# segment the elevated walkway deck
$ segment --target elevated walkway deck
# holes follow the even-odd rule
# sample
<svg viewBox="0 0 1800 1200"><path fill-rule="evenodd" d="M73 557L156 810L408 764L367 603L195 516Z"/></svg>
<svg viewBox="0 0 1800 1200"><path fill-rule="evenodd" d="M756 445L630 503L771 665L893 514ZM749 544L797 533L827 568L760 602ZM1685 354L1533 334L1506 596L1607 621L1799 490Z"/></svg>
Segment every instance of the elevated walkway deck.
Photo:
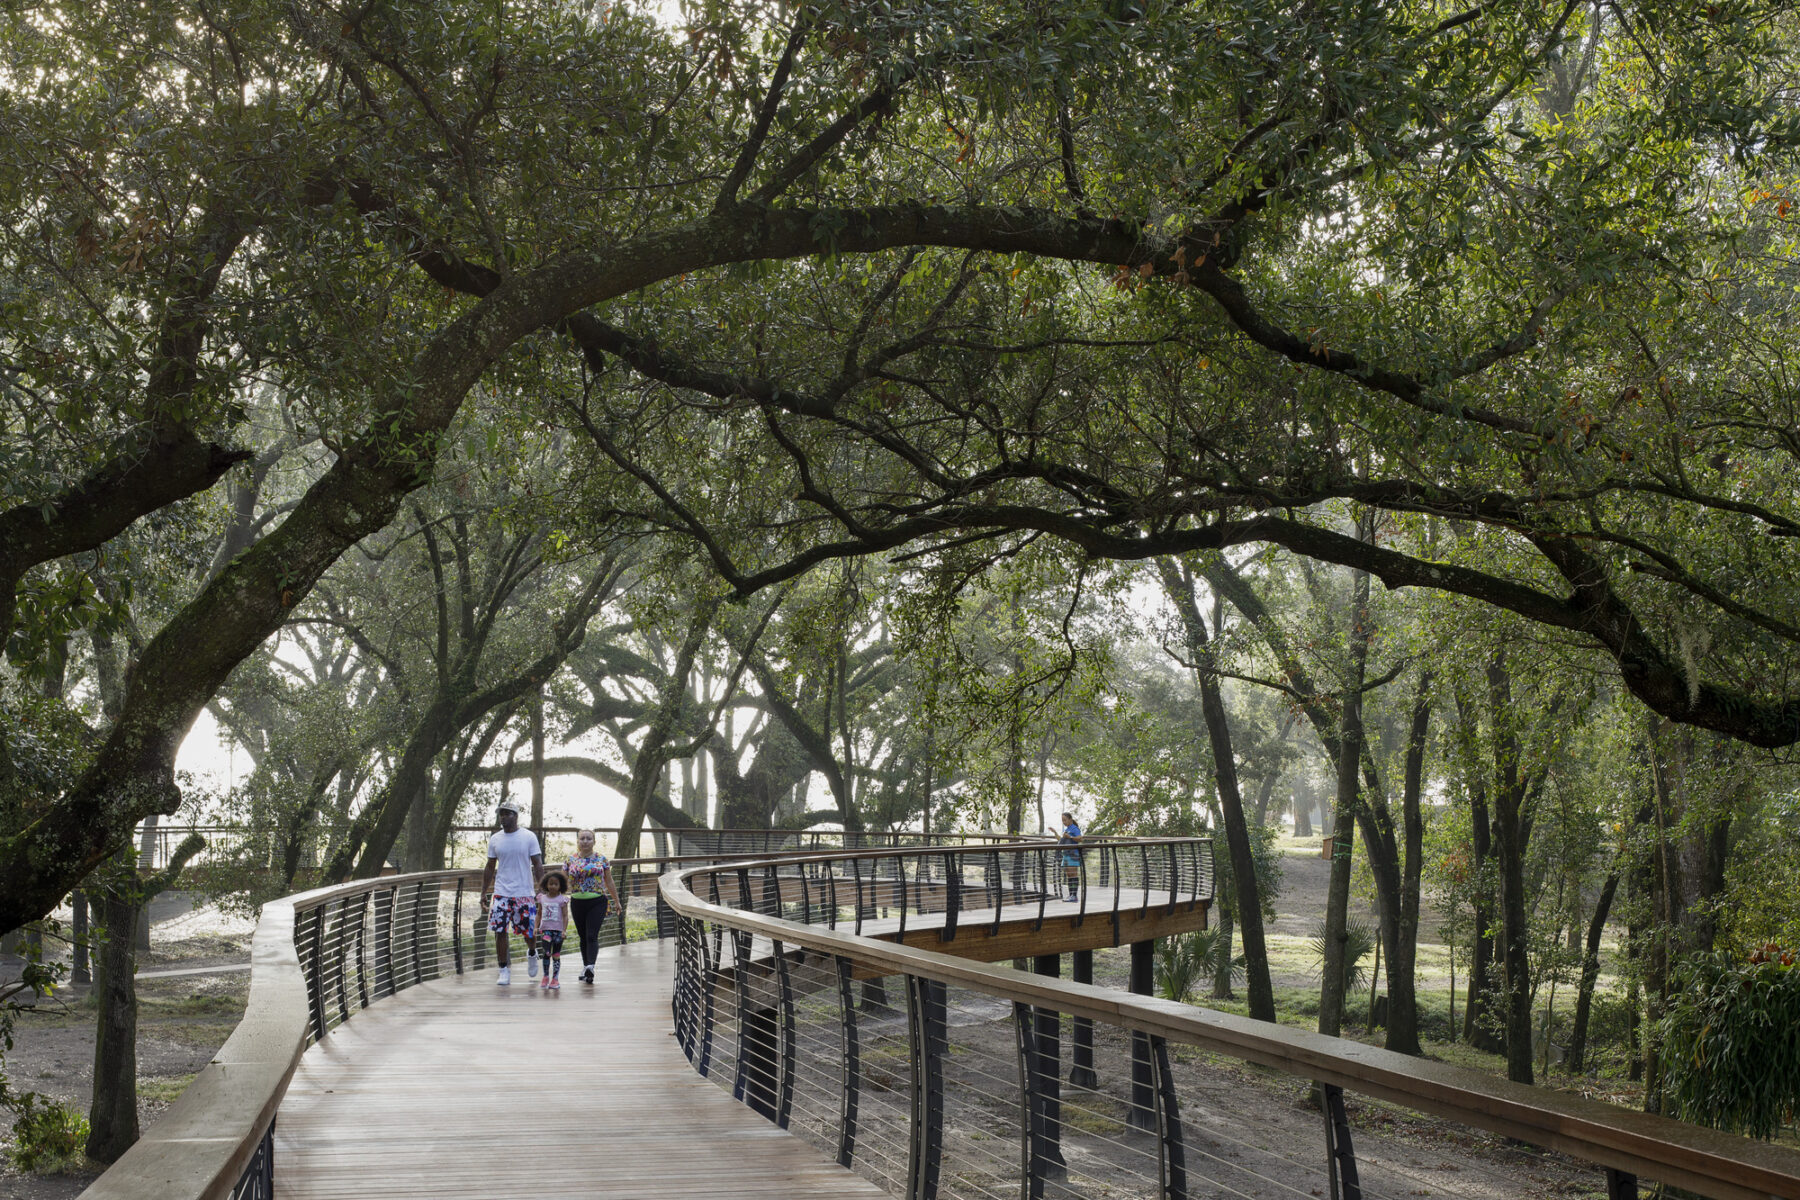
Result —
<svg viewBox="0 0 1800 1200"><path fill-rule="evenodd" d="M671 941L650 941L601 950L595 986L578 983L579 956L565 956L565 985L556 993L539 989L515 951L515 983L496 988L492 969L425 982L373 1007L307 1051L278 1110L274 1151L283 1200L359 1200L370 1195L484 1199L507 1195L632 1198L697 1196L885 1198L886 1193L771 1123L692 1070L670 1032L670 999L676 949Z"/></svg>

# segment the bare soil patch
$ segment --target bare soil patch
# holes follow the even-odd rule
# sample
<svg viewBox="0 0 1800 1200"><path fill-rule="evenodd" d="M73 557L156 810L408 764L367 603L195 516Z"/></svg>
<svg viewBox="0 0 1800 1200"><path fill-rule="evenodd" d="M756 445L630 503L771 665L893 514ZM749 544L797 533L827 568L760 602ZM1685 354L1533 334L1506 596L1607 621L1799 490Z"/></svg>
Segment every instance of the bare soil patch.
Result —
<svg viewBox="0 0 1800 1200"><path fill-rule="evenodd" d="M249 973L242 971L144 979L144 973L236 964L247 962L252 921L213 908L189 909L152 924L151 951L140 954L138 1056L140 1123L147 1128L210 1060L238 1023L247 1000ZM66 985L17 1018L14 1048L4 1062L15 1090L38 1092L86 1114L92 1098L92 1067L96 1015L86 988ZM20 1174L8 1163L0 1160L0 1200L63 1200L79 1195L99 1170L40 1177ZM0 1145L11 1145L12 1115L0 1111Z"/></svg>

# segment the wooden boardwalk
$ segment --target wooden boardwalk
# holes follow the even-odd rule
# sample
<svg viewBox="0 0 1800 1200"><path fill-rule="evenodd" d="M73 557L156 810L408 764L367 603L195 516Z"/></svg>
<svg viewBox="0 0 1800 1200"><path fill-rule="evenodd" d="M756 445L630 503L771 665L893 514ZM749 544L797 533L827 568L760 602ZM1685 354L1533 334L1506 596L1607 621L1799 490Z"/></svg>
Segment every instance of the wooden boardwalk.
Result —
<svg viewBox="0 0 1800 1200"><path fill-rule="evenodd" d="M503 1196L653 1198L728 1195L748 1197L886 1197L886 1193L775 1126L693 1072L671 1036L670 1001L675 944L651 941L601 951L597 984L584 987L569 974L559 992L546 992L528 977L516 949L513 986L495 987L493 967L428 983L374 1005L307 1052L280 1108L275 1137L276 1185L282 1200L358 1200L370 1196L488 1199Z"/></svg>

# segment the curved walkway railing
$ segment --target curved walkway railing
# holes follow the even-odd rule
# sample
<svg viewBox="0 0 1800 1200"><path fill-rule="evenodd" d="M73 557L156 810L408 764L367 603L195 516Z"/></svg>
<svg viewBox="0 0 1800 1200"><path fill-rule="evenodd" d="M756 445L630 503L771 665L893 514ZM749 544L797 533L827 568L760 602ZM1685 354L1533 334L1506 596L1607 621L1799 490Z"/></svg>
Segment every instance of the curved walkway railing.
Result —
<svg viewBox="0 0 1800 1200"><path fill-rule="evenodd" d="M1562 1152L1596 1168L1591 1184L1613 1200L1639 1196L1639 1178L1718 1198L1800 1197L1800 1154L1783 1148L1367 1046L1150 997L1152 943L1133 943L1126 990L1061 980L1057 954L1032 954L1033 973L969 960L956 917L1039 924L1040 939L1066 938L1073 905L1056 898L1057 847L1009 846L745 861L673 871L661 884L679 931L673 1030L691 1063L753 1109L907 1200L965 1197L1123 1196L1179 1200L1201 1196L1363 1197L1476 1194L1427 1152L1367 1154L1384 1140L1352 1131L1352 1111L1391 1123L1395 1105ZM1183 841L1115 843L1084 857L1087 885L1104 916L1109 886L1152 911L1192 898ZM1218 1073L1236 1060L1314 1083L1321 1113L1308 1136L1262 1112L1262 1123L1219 1115L1253 1080L1209 1084L1206 1055ZM1487 1195L1517 1195L1528 1177L1520 1170ZM903 922L937 936L896 936ZM1346 1092L1386 1104L1346 1106Z"/></svg>
<svg viewBox="0 0 1800 1200"><path fill-rule="evenodd" d="M488 966L492 945L479 905L480 869L454 869L368 879L304 892L265 903L253 938L250 991L244 1017L213 1059L131 1150L83 1192L84 1200L261 1200L274 1196L273 1136L276 1111L305 1049L363 1010L424 981ZM729 849L710 854L614 861L628 903L656 895L661 873L732 859L745 851ZM601 945L617 945L632 934L673 936L673 916L658 903L655 924L629 928L625 912L610 915L602 931ZM803 853L833 853L830 833L821 832L822 849ZM849 835L853 845L870 835Z"/></svg>
<svg viewBox="0 0 1800 1200"><path fill-rule="evenodd" d="M760 854L765 856L800 850L896 847L938 844L950 839L959 842L1002 842L1020 840L1019 835L922 833L914 831L850 831L814 828L796 830L731 828L669 827L647 824L639 831L656 858L689 855ZM136 835L143 852L140 863L145 869L165 866L174 850L191 833L204 835L208 844L192 862L197 865L233 858L242 853L246 842L261 838L266 852L273 854L276 831L243 825L182 825L163 820L153 829ZM498 826L460 825L451 827L451 861L458 857L457 852L479 853ZM569 826L542 826L538 832L572 841L580 829L591 828L608 845L622 831L617 827ZM321 829L302 860L314 864L326 850L330 831Z"/></svg>

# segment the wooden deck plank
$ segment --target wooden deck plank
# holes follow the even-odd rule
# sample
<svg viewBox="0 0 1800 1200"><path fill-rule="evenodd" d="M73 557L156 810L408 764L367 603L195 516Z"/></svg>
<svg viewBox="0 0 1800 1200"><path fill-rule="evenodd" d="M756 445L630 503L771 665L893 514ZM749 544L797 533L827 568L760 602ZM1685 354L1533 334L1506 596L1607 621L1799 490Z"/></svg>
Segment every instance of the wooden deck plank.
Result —
<svg viewBox="0 0 1800 1200"><path fill-rule="evenodd" d="M517 964L511 988L495 987L493 969L427 983L362 1012L306 1053L281 1106L276 1129L277 1189L283 1200L333 1200L370 1195L469 1198L532 1193L567 1197L656 1198L721 1194L751 1197L878 1198L887 1194L731 1099L726 1091L694 1074L670 1034L669 1002L675 944L651 941L601 951L597 984L586 987L570 977L558 992L545 992Z"/></svg>

